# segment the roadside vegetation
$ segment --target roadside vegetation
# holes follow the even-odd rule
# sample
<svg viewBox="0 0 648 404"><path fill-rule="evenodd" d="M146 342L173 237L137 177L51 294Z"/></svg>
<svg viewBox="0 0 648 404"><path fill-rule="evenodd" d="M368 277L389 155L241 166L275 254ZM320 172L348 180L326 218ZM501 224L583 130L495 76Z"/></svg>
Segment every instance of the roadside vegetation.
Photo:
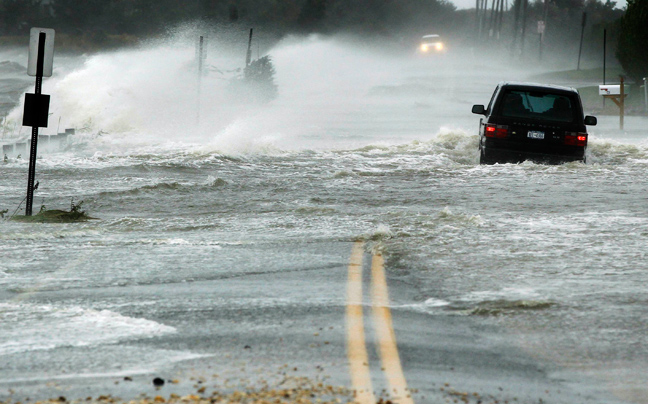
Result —
<svg viewBox="0 0 648 404"><path fill-rule="evenodd" d="M648 1L644 0L628 0L627 5L627 12L620 21L620 33L617 53L617 57L630 78L638 83L648 76Z"/></svg>
<svg viewBox="0 0 648 404"><path fill-rule="evenodd" d="M25 215L12 216L10 220L21 222L34 223L68 223L83 222L94 219L88 215L85 211L81 209L83 201L75 204L72 200L70 211L58 210L49 210L43 205L38 213L32 216L23 216ZM5 215L8 211L3 211Z"/></svg>

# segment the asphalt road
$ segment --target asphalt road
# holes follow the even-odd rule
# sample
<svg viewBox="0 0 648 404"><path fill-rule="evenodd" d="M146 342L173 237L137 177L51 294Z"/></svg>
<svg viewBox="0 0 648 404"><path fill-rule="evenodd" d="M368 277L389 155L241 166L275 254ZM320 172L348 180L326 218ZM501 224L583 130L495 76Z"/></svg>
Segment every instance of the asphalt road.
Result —
<svg viewBox="0 0 648 404"><path fill-rule="evenodd" d="M424 314L408 303L417 300L417 286L404 282L398 273L390 273L376 245L362 242L308 242L303 243L253 247L251 253L262 255L265 249L283 250L286 257L298 248L304 261L288 271L257 271L215 280L168 285L152 285L106 288L99 290L54 291L35 293L24 298L28 301L68 301L90 299L110 300L128 298L157 302L137 308L147 313L134 313L177 328L178 333L116 345L113 352L124 368L100 371L101 363L87 364L100 370L77 377L73 374L83 366L84 357L52 361L60 369L32 369L43 377L26 380L4 380L0 386L0 400L24 401L57 397L69 399L109 395L129 400L141 394L163 396L194 394L203 387L220 391L250 390L264 386L281 386L294 377L305 377L311 382L351 389L346 399L366 404L382 399L401 404L453 402L457 400L468 403L612 403L617 401L593 381L576 377L574 373L539 359L533 352L514 347L507 336L511 331L484 324L479 317ZM138 366L128 359L129 352L190 350L196 357L157 367ZM166 380L165 386L155 387L152 381L156 376ZM317 265L324 255L338 264ZM116 357L106 357L106 364L114 362Z"/></svg>

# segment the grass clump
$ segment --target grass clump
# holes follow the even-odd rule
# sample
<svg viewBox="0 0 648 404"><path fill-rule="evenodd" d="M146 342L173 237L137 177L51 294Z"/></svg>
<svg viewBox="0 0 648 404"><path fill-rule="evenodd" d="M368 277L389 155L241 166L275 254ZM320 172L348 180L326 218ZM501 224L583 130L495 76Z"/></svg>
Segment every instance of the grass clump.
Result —
<svg viewBox="0 0 648 404"><path fill-rule="evenodd" d="M73 200L71 203L70 211L60 210L47 210L43 204L40 210L36 215L30 216L14 216L11 220L28 223L67 223L84 222L93 219L82 209L83 201L75 204Z"/></svg>

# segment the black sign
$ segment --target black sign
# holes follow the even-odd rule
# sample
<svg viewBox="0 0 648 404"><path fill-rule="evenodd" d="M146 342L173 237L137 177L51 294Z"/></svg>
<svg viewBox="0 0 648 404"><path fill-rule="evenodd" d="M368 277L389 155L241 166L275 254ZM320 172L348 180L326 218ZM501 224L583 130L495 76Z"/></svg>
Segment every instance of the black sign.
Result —
<svg viewBox="0 0 648 404"><path fill-rule="evenodd" d="M49 105L50 101L50 95L26 93L25 96L25 102L23 120L22 126L37 127L42 127L44 128L48 126Z"/></svg>

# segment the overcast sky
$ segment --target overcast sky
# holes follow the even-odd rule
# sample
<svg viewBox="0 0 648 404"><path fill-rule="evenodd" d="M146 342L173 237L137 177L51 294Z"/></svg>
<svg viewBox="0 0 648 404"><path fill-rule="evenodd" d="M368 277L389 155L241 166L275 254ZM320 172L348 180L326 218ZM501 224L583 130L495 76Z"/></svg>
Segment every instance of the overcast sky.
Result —
<svg viewBox="0 0 648 404"><path fill-rule="evenodd" d="M450 2L454 3L459 9L470 8L475 8L476 1L474 0L450 0ZM617 8L625 8L626 6L626 0L616 0L617 6ZM511 4L513 3L513 0L508 0L508 3ZM488 3L490 8L490 6L491 0Z"/></svg>

